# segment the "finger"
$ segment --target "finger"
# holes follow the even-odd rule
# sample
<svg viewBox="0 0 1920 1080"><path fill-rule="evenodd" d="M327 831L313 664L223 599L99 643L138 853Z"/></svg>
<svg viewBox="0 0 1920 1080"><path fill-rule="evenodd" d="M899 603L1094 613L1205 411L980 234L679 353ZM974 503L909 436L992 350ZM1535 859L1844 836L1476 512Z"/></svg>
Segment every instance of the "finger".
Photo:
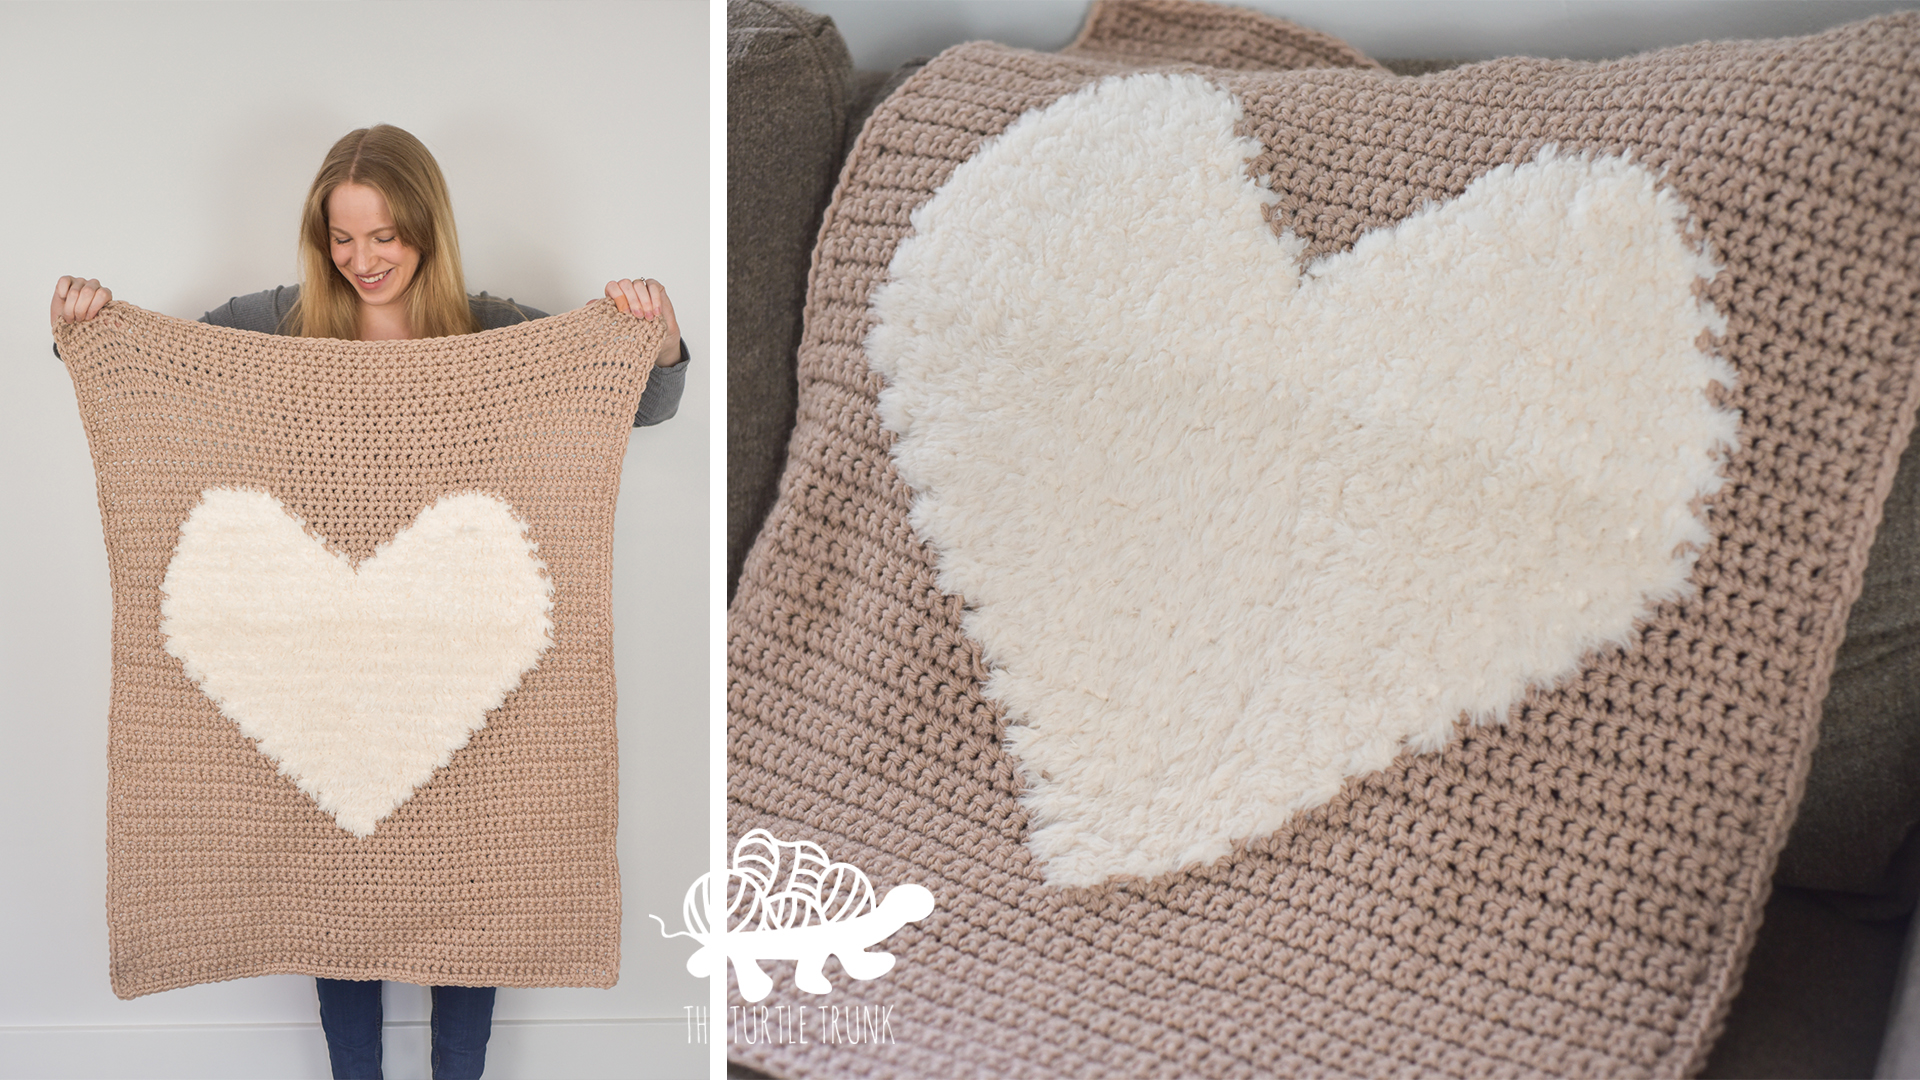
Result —
<svg viewBox="0 0 1920 1080"><path fill-rule="evenodd" d="M67 321L70 314L70 296L78 280L71 276L63 276L57 280L51 308L52 321L56 324Z"/></svg>
<svg viewBox="0 0 1920 1080"><path fill-rule="evenodd" d="M621 308L636 319L645 319L644 295L633 279L619 279L609 285L619 293Z"/></svg>
<svg viewBox="0 0 1920 1080"><path fill-rule="evenodd" d="M111 299L111 291L103 287L96 292L92 301L89 306L86 318L91 319L97 315Z"/></svg>
<svg viewBox="0 0 1920 1080"><path fill-rule="evenodd" d="M618 281L609 281L604 288L604 295L613 301L622 313L630 312L630 305L628 298L620 288Z"/></svg>
<svg viewBox="0 0 1920 1080"><path fill-rule="evenodd" d="M652 320L654 316L645 286L645 278L631 279L624 281L627 287L634 304L634 312L636 317L646 320Z"/></svg>
<svg viewBox="0 0 1920 1080"><path fill-rule="evenodd" d="M672 303L663 286L659 286L658 301L658 306L661 316L669 330L670 334L677 335L678 331L677 318Z"/></svg>
<svg viewBox="0 0 1920 1080"><path fill-rule="evenodd" d="M75 321L85 321L92 316L88 311L99 289L99 282L95 279L87 279L70 292L69 303L71 313L69 317Z"/></svg>

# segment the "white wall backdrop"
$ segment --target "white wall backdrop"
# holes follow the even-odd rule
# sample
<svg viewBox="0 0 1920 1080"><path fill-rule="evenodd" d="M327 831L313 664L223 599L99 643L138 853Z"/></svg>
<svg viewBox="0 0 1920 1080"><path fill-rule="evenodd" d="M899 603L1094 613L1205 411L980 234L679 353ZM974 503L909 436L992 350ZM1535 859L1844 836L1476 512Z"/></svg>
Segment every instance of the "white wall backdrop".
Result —
<svg viewBox="0 0 1920 1080"><path fill-rule="evenodd" d="M706 868L709 573L709 16L705 0L644 4L0 4L0 542L5 620L0 620L0 735L0 1077L327 1076L311 978L284 976L200 986L120 1002L108 987L104 887L110 596L91 466L66 373L49 349L48 307L55 278L67 273L100 277L121 300L189 319L235 295L297 280L294 233L304 192L329 145L352 128L388 121L414 132L435 152L453 190L469 284L557 313L599 296L608 278L647 275L667 283L695 359L678 417L632 435L621 492L614 587L622 780L620 852L625 902L622 979L615 990L501 990L488 1077L705 1076L706 1048L687 1044L683 1007L707 1003L706 985L685 974L686 940L662 941L649 912L678 927L681 893ZM388 987L388 1077L426 1077L425 988Z"/></svg>

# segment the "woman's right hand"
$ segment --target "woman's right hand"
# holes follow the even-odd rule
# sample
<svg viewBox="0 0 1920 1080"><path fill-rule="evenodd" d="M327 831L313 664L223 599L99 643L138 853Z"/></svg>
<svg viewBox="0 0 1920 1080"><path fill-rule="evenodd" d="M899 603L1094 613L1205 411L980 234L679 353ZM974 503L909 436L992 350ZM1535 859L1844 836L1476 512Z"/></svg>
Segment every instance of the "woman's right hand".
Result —
<svg viewBox="0 0 1920 1080"><path fill-rule="evenodd" d="M63 322L80 322L92 319L112 297L111 292L96 280L63 275L56 283L51 308L51 322L56 327Z"/></svg>

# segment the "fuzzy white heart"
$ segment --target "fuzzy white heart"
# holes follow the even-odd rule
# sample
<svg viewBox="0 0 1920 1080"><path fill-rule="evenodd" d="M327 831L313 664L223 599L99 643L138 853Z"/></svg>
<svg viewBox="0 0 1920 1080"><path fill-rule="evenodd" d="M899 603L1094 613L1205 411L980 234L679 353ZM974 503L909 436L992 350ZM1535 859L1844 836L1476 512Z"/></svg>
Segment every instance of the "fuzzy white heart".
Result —
<svg viewBox="0 0 1920 1080"><path fill-rule="evenodd" d="M981 644L1027 786L1031 847L1051 884L1088 885L1122 874L1153 875L1226 854L1233 840L1266 834L1402 752L1444 748L1460 720L1499 722L1528 689L1568 677L1592 651L1626 643L1654 604L1686 595L1722 462L1738 441L1738 414L1713 404L1710 384L1734 385L1731 368L1704 349L1725 323L1693 290L1717 268L1685 235L1687 210L1648 168L1619 158L1554 155L1491 170L1462 193L1301 269L1302 241L1273 231L1261 211L1278 198L1246 175L1258 143L1235 134L1242 112L1234 97L1197 76L1144 75L1106 80L1023 117L966 161L918 212L873 300L868 357L887 382L879 403L899 473L915 492L910 521L936 554L941 588L967 599L966 630Z"/></svg>
<svg viewBox="0 0 1920 1080"><path fill-rule="evenodd" d="M479 492L444 496L357 566L306 531L275 497L262 491L209 489L187 519L162 585L161 626L168 652L181 660L186 674L265 755L343 829L364 838L464 747L552 642L552 585L525 525L503 500Z"/></svg>

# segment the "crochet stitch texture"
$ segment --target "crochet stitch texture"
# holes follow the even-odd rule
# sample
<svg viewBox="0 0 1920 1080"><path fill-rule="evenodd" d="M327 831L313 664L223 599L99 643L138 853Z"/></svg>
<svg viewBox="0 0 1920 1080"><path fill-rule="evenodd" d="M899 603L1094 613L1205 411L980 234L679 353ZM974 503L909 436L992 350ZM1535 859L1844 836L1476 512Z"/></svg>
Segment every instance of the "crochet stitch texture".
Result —
<svg viewBox="0 0 1920 1080"><path fill-rule="evenodd" d="M615 849L617 776L610 580L614 507L628 431L663 331L598 301L566 314L472 335L384 343L284 337L188 323L114 301L92 321L56 328L94 458L114 598L113 689L109 722L108 895L112 987L123 998L201 983L277 972L443 985L611 987L618 974L620 901ZM210 489L268 492L333 553L360 565L442 497L477 491L508 504L522 521L552 584L552 643L452 758L363 838L336 824L197 687L165 645L160 587L188 516Z"/></svg>
<svg viewBox="0 0 1920 1080"><path fill-rule="evenodd" d="M873 983L834 978L833 1007L889 1007L895 1043L734 1045L732 1057L778 1076L1684 1075L1703 1064L1731 999L1802 784L1835 651L1919 396L1914 329L1920 284L1920 143L1913 106L1920 83L1920 17L1896 15L1797 40L1701 44L1603 63L1510 59L1404 80L1274 20L1197 4L1097 4L1080 42L1058 56L974 43L943 53L875 112L850 158L815 252L801 352L799 418L778 500L746 562L730 616L730 830L815 842L866 871L877 890L917 881L937 896L934 914L888 939L896 968ZM1302 238L1312 259L1460 193L1495 166L1531 161L1541 147L1630 157L1672 187L1723 269L1701 292L1729 321L1716 350L1739 375L1726 403L1743 416L1687 599L1658 605L1627 648L1587 656L1577 674L1516 704L1502 725L1466 730L1441 754L1402 757L1224 858L1159 876L1081 888L1048 888L1025 843L1029 822L980 649L962 629L967 600L938 588L935 557L907 520L913 493L894 470L864 343L874 324L868 303L918 208L989 136L1091 82L1144 67L1202 72L1244 103L1244 132L1266 148L1248 167L1280 193L1270 223ZM783 972L768 1006L824 1004L791 991Z"/></svg>

